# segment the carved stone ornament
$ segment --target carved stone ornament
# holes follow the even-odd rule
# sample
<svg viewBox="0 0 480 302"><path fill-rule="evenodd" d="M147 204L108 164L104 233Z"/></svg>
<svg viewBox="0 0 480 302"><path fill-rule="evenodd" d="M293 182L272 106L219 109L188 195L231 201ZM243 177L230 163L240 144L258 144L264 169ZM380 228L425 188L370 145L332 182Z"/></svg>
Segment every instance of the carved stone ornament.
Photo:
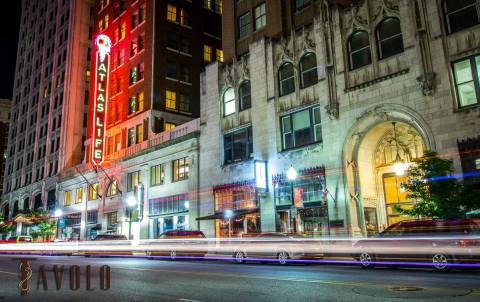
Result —
<svg viewBox="0 0 480 302"><path fill-rule="evenodd" d="M226 65L224 66L223 75L225 86L229 86L234 87L234 84L233 65L229 64L231 65Z"/></svg>
<svg viewBox="0 0 480 302"><path fill-rule="evenodd" d="M351 33L358 29L362 30L369 31L367 18L366 13L367 12L360 12L360 10L365 3L364 1L354 4L350 10L351 14L349 19L346 24L347 24L348 33Z"/></svg>
<svg viewBox="0 0 480 302"><path fill-rule="evenodd" d="M249 57L243 56L240 61L239 67L240 75L240 76L242 80L246 80L250 78L249 62L248 58Z"/></svg>
<svg viewBox="0 0 480 302"><path fill-rule="evenodd" d="M278 57L277 58L277 62L281 62L285 60L289 60L292 61L294 60L293 49L293 43L294 37L292 36L288 36L290 37L282 37L280 41Z"/></svg>
<svg viewBox="0 0 480 302"><path fill-rule="evenodd" d="M331 120L336 119L338 119L339 115L339 106L338 102L334 102L336 103L330 103L325 106L325 109Z"/></svg>
<svg viewBox="0 0 480 302"><path fill-rule="evenodd" d="M431 72L424 75L417 77L417 81L419 84L421 89L424 96L432 96L435 90L435 84L436 74L432 72Z"/></svg>
<svg viewBox="0 0 480 302"><path fill-rule="evenodd" d="M305 27L303 27L302 32L302 50L313 49L315 49L315 43L311 36L311 31L309 28Z"/></svg>
<svg viewBox="0 0 480 302"><path fill-rule="evenodd" d="M378 0L378 7L375 14L374 15L374 20L381 19L382 19L387 16L398 16L399 9L398 5L398 1L388 0Z"/></svg>

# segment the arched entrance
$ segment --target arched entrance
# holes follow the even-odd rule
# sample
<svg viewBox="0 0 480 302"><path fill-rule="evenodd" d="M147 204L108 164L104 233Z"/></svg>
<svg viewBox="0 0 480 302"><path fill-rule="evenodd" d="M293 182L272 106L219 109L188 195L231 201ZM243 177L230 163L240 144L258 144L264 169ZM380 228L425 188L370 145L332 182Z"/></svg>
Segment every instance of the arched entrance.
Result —
<svg viewBox="0 0 480 302"><path fill-rule="evenodd" d="M381 231L389 225L409 217L402 216L396 211L396 207L408 208L414 202L408 199L402 185L406 180L400 169L395 170L397 162L402 162L405 169L414 159L422 156L425 150L435 150L433 138L428 126L419 115L407 107L393 104L384 104L373 108L362 115L351 129L344 146L345 176L352 234L359 233L372 235Z"/></svg>

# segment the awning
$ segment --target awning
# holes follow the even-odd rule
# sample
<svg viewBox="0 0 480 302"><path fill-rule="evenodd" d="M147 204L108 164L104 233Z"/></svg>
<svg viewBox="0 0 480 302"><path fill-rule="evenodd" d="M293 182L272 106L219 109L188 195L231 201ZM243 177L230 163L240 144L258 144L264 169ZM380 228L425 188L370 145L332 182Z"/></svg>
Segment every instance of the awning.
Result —
<svg viewBox="0 0 480 302"><path fill-rule="evenodd" d="M247 209L241 209L229 210L233 213L228 213L230 215L228 215L230 219L234 219L240 217L242 217L248 214L251 214L259 212L259 208L249 208ZM215 214L196 218L196 220L205 220L224 219L228 219L227 216L227 212L228 210L223 210L225 211L215 212Z"/></svg>

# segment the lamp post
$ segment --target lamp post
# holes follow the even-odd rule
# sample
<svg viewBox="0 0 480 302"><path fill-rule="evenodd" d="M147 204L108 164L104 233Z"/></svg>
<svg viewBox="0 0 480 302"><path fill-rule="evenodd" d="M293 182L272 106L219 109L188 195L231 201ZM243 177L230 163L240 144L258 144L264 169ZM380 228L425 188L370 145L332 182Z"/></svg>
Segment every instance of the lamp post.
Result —
<svg viewBox="0 0 480 302"><path fill-rule="evenodd" d="M54 217L57 218L56 229L56 233L55 237L58 239L59 223L60 219L63 214L63 211L60 209L56 209L54 213Z"/></svg>
<svg viewBox="0 0 480 302"><path fill-rule="evenodd" d="M291 195L292 205L294 205L294 181L296 180L297 176L297 172L293 166L292 164L291 166L287 171L287 177L290 182L291 191ZM294 224L294 228L296 229L296 227ZM290 230L290 227L289 228Z"/></svg>
<svg viewBox="0 0 480 302"><path fill-rule="evenodd" d="M129 234L128 238L129 240L133 239L131 237L132 217L132 214L133 210L137 203L136 197L134 195L127 197L127 205L129 209Z"/></svg>

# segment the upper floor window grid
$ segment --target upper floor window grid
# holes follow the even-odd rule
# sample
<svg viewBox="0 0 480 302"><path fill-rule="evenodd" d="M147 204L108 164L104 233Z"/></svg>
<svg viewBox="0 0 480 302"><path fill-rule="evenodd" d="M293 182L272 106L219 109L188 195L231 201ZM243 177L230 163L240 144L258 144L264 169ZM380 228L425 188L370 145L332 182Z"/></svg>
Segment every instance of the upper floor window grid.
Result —
<svg viewBox="0 0 480 302"><path fill-rule="evenodd" d="M348 40L348 44L349 66L350 70L357 69L372 63L370 42L368 33L365 31L357 31L352 34Z"/></svg>
<svg viewBox="0 0 480 302"><path fill-rule="evenodd" d="M387 58L403 52L404 48L401 28L400 24L400 20L397 18L390 17L383 20L378 26L376 30L379 56L379 59Z"/></svg>
<svg viewBox="0 0 480 302"><path fill-rule="evenodd" d="M446 29L448 34L454 33L462 30L476 25L480 23L479 20L477 2L476 0L443 0L443 8L445 16Z"/></svg>

